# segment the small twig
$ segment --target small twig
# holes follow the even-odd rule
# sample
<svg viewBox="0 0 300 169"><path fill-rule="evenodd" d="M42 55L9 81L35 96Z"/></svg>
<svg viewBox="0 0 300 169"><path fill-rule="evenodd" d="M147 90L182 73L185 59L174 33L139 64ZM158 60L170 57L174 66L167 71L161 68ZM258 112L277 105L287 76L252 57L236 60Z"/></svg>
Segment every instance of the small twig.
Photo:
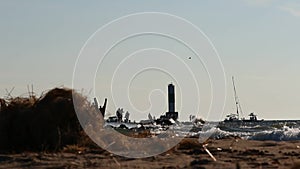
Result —
<svg viewBox="0 0 300 169"><path fill-rule="evenodd" d="M33 83L31 86L31 94L33 98L34 96Z"/></svg>
<svg viewBox="0 0 300 169"><path fill-rule="evenodd" d="M120 167L121 165L116 159L115 157L112 157L116 164Z"/></svg>
<svg viewBox="0 0 300 169"><path fill-rule="evenodd" d="M31 99L30 88L29 90L29 85L27 85L28 94Z"/></svg>
<svg viewBox="0 0 300 169"><path fill-rule="evenodd" d="M9 92L6 88L5 91L6 89L7 98L12 98L12 95L11 94L15 88L14 86Z"/></svg>
<svg viewBox="0 0 300 169"><path fill-rule="evenodd" d="M207 144L203 144L202 146L204 149L208 154L214 161L217 161L215 157L211 154L209 150L206 148Z"/></svg>
<svg viewBox="0 0 300 169"><path fill-rule="evenodd" d="M106 149L112 145L116 143L115 142L114 140L113 142L106 146L105 149Z"/></svg>

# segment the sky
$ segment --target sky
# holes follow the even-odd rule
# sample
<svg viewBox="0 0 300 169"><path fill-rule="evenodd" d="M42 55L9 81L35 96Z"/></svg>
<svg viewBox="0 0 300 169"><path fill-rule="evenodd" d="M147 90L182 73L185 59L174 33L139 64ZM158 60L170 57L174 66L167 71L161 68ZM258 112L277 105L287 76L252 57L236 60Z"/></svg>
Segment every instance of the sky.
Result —
<svg viewBox="0 0 300 169"><path fill-rule="evenodd" d="M5 98L7 91L13 88L12 96L26 96L27 86L32 84L37 95L54 87L72 87L73 73L77 59L81 50L91 36L100 28L106 24L120 17L139 12L160 12L178 16L187 20L199 28L209 39L215 48L223 65L226 78L226 98L223 112L215 112L209 114L212 96L208 75L204 66L181 44L171 39L152 35L141 36L126 40L109 53L104 61L99 67L95 75L95 94L101 103L106 96L108 99L108 113L112 115L119 106L132 113L130 118L137 119L146 118L148 113L158 116L167 110L166 97L167 83L174 82L176 89L176 102L181 119L186 120L190 114L197 114L205 118L209 116L214 120L222 120L226 114L233 112L235 108L231 76L234 76L238 94L245 116L254 110L259 118L270 119L299 119L300 81L299 76L300 50L299 46L300 32L300 2L288 0L263 0L193 1L185 2L173 0L169 1L98 1L89 1L89 3L82 1L44 1L30 0L26 1L2 0L0 4L0 57L0 96ZM157 64L177 71L175 79L160 71L146 71L132 79L135 70L140 65L152 64ZM168 51L175 52L194 73L199 88L200 98L196 96L191 77L181 72L188 72L186 68L180 65ZM128 96L136 108L129 107L125 102L126 88L128 84L127 80L132 80ZM145 51L126 60L123 59L134 52L147 47L165 49ZM127 27L120 27L114 30L116 32L138 27L139 22ZM117 70L113 68L123 60L124 65ZM109 84L115 70L115 84ZM194 112L195 105L200 103L199 112ZM78 78L85 79L86 74L82 71ZM89 94L90 88L84 88L85 94ZM182 33L190 33L183 28ZM116 94L111 95L111 87ZM113 105L113 96L117 105ZM114 39L107 37L106 41ZM186 59L192 55L192 60ZM126 78L130 72L130 77Z"/></svg>

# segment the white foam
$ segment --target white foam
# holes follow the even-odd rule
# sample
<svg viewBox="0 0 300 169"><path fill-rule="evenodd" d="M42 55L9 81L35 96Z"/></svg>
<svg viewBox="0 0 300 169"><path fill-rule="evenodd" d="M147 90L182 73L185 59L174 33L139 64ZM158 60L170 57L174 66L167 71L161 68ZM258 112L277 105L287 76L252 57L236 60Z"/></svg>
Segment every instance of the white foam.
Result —
<svg viewBox="0 0 300 169"><path fill-rule="evenodd" d="M291 128L287 126L284 126L280 129L275 129L271 131L264 131L255 133L254 135L247 138L247 139L256 140L266 140L283 141L296 140L300 140L300 129L298 128Z"/></svg>

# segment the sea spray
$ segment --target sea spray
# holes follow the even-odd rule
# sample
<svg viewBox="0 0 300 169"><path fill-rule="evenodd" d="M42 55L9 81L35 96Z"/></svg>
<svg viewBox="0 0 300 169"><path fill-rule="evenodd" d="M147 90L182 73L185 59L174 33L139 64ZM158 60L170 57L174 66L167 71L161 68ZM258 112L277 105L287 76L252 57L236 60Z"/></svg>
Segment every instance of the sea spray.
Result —
<svg viewBox="0 0 300 169"><path fill-rule="evenodd" d="M247 139L252 140L266 140L283 141L300 140L300 130L299 128L295 128L286 126L284 126L280 129L275 129L270 131L266 131L258 132L253 135L248 137Z"/></svg>

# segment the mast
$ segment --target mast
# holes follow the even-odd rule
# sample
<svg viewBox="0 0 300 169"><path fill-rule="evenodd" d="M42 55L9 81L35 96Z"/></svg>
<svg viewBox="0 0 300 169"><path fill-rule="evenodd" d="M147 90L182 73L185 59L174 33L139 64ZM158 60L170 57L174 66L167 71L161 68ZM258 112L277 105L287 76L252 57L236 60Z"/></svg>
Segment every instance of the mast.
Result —
<svg viewBox="0 0 300 169"><path fill-rule="evenodd" d="M235 85L234 78L232 75L232 80L234 92L236 106L238 119L239 119L240 115L241 112L242 114L242 109L240 104L239 101L237 94L236 88Z"/></svg>

